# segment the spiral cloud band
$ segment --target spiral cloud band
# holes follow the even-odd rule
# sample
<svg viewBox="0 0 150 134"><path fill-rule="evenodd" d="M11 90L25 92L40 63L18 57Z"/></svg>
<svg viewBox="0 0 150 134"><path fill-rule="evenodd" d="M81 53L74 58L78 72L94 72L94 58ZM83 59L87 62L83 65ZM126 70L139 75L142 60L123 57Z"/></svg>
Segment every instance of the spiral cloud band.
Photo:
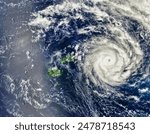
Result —
<svg viewBox="0 0 150 134"><path fill-rule="evenodd" d="M107 29L110 33L102 37L92 36L90 40L86 40L85 42L79 43L81 47L83 46L82 52L77 51L76 54L77 56L81 57L81 52L83 55L83 61L81 60L78 61L78 66L84 73L94 84L99 85L103 83L113 86L118 86L126 82L131 74L135 73L137 69L141 65L143 57L143 53L137 40L130 35L125 27L128 27L123 25L123 16L127 18L132 18L136 20L149 29L148 20L145 16L146 14L143 8L140 8L141 12L136 10L141 5L135 3L131 1L127 1L125 2L117 0L114 1L110 0L96 0L92 1L93 5L89 6L84 0L80 0L76 2L72 0L67 0L55 6L52 5L41 11L32 15L36 18L29 23L30 26L36 26L40 29L35 33L38 33L37 40L42 36L46 36L43 34L51 29L54 29L55 33L59 32L60 27L62 28L61 31L63 31L67 37L72 34L66 29L72 29L69 25L71 20L79 20L83 22L90 18L84 16L84 13L89 13L93 14L93 19L99 22L103 22L106 18L109 22L107 24L103 24L104 29ZM87 35L91 32L98 32L102 31L100 28L102 24L94 25L89 23L89 26L82 27L77 29L77 34L83 34ZM55 24L57 19L53 19L56 13L61 16L65 16ZM73 12L76 11L74 15L71 15L70 12ZM144 1L141 4L145 5ZM110 21L113 19L113 22Z"/></svg>
<svg viewBox="0 0 150 134"><path fill-rule="evenodd" d="M116 28L111 28L112 32L115 33L119 34L121 36L115 36L115 41L105 38L101 38L101 39L97 37L90 42L86 43L86 45L85 45L88 49L84 59L83 68L84 72L95 84L99 85L101 83L99 82L104 82L110 85L115 86L119 85L124 83L127 78L139 67L141 59L143 54L140 48L138 43L134 41L130 37L125 31Z"/></svg>

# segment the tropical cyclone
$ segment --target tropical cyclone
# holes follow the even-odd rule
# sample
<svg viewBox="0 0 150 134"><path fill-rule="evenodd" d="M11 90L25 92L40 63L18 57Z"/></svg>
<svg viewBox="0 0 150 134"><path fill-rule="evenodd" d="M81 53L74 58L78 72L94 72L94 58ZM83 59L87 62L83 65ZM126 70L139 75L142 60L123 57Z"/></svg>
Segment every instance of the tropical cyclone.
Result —
<svg viewBox="0 0 150 134"><path fill-rule="evenodd" d="M115 86L119 85L124 83L127 78L135 71L140 64L139 64L142 58L142 50L141 52L140 48L136 47L136 49L132 46L127 45L129 44L124 44L127 42L118 42L120 44L115 44L116 42L111 42L107 39L101 39L96 38L95 40L94 38L94 44L93 42L89 42L85 45L91 44L90 45L88 49L90 49L85 56L85 58L83 66L84 73L96 84L99 85L102 81L110 85ZM132 44L130 45L136 45L136 43Z"/></svg>
<svg viewBox="0 0 150 134"><path fill-rule="evenodd" d="M123 19L124 17L128 17L132 19L137 20L140 24L144 26L148 26L148 21L146 18L146 12L141 7L139 10L139 5L134 3L130 0L125 2L117 0L96 0L90 1L94 4L90 6L83 0L75 2L71 0L67 0L55 6L51 5L45 9L34 14L35 19L34 19L28 24L32 26L42 28L36 33L42 34L41 30L47 31L51 29L55 25L56 21L53 17L54 17L55 13L64 16L59 22L58 26L66 27L62 31L69 29L69 22L73 19L79 19L85 22L87 18L84 15L84 13L89 13L93 14L93 20L99 22L103 22L107 20L106 24L100 24L97 26L90 24L85 27L79 28L77 30L78 34L87 34L94 31L99 31L98 32L102 31L100 27L102 26L105 29L107 29L107 32L105 36L103 35L99 37L97 36L91 36L90 40L86 40L83 42L77 44L83 47L82 52L77 51L76 54L79 57L81 52L83 54L82 61L78 60L78 67L81 68L84 73L94 84L99 85L103 84L103 82L109 85L113 86L117 86L125 83L127 79L132 75L130 74L136 73L137 68L141 65L143 57L143 53L137 40L129 34L127 30L124 25L126 25ZM70 15L70 12L72 12L76 10L75 15ZM67 31L66 32L67 35L72 34ZM145 5L145 1L140 3ZM47 25L43 26L43 22L45 25L45 21ZM55 31L59 29L60 28L55 28ZM61 8L65 6L67 8Z"/></svg>

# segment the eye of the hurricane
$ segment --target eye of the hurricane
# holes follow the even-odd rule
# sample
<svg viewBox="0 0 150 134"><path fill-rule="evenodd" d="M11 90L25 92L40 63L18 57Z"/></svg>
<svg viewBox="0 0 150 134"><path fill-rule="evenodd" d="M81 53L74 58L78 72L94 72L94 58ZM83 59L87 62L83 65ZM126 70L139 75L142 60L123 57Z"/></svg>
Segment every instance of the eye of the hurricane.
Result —
<svg viewBox="0 0 150 134"><path fill-rule="evenodd" d="M104 67L108 68L112 66L116 63L116 58L117 58L115 53L114 53L110 51L111 52L107 51L109 52L102 52L100 58L99 58L101 66Z"/></svg>
<svg viewBox="0 0 150 134"><path fill-rule="evenodd" d="M110 58L112 57L108 56L106 58L105 56L104 62L105 60L104 64L109 65L107 66L114 64L114 60Z"/></svg>

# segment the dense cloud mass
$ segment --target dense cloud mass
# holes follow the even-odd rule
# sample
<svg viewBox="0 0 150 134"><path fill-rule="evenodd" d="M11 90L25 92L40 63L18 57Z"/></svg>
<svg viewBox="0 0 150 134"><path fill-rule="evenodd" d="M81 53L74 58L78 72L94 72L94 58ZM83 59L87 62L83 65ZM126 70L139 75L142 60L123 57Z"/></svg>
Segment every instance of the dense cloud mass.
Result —
<svg viewBox="0 0 150 134"><path fill-rule="evenodd" d="M58 36L56 32L64 32L64 36L71 36L71 32L75 32L75 30L79 34L86 34L88 37L91 33L90 41L89 39L79 43L81 47L85 47L82 50L84 54L83 60L78 62L80 66L83 68L83 72L97 85L103 84L99 82L104 82L108 84L113 86L123 84L130 75L135 72L138 67L140 67L143 57L143 53L137 40L131 36L123 25L122 19L126 17L136 19L138 15L133 7L138 8L138 5L133 5L135 4L129 2L123 3L115 1L96 1L92 2L76 1L65 1L60 4L48 6L47 8L34 14L33 13L34 19L28 24L34 27L38 27L36 39L37 39L44 35L46 31L53 29L54 35ZM76 29L73 29L70 25L73 20L76 25ZM104 31L105 33L98 35L91 34L95 32L99 33ZM81 22L83 26L78 26L78 21L82 21ZM137 16L129 16L132 14L136 14ZM144 13L139 15L144 16ZM73 30L69 31L71 27ZM138 21L144 21L142 19Z"/></svg>

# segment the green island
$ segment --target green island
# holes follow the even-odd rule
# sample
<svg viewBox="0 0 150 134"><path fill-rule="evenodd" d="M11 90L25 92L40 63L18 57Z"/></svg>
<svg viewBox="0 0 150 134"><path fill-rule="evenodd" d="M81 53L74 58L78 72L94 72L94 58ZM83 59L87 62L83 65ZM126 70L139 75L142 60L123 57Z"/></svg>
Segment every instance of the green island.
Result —
<svg viewBox="0 0 150 134"><path fill-rule="evenodd" d="M58 77L62 76L63 72L59 69L56 67L51 67L53 68L48 68L48 75L51 77ZM70 62L73 62L75 59L75 57L70 55L67 55L63 57L60 62L62 64L66 64Z"/></svg>
<svg viewBox="0 0 150 134"><path fill-rule="evenodd" d="M62 71L59 69L55 67L51 68L48 68L48 75L51 77L58 77L62 75Z"/></svg>
<svg viewBox="0 0 150 134"><path fill-rule="evenodd" d="M70 62L73 62L75 59L75 57L70 55L68 55L64 56L61 60L61 64L66 64Z"/></svg>

